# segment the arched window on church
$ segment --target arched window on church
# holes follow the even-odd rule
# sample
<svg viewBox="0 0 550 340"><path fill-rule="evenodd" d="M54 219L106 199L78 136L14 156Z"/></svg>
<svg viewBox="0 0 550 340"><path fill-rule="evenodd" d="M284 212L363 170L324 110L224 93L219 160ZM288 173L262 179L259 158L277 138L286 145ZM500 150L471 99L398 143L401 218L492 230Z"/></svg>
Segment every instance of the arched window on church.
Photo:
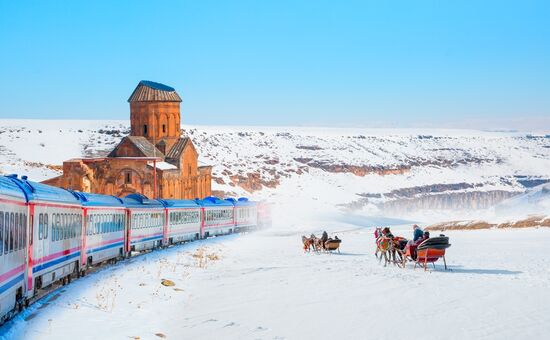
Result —
<svg viewBox="0 0 550 340"><path fill-rule="evenodd" d="M164 135L166 132L166 126L164 123L162 126L162 131Z"/></svg>
<svg viewBox="0 0 550 340"><path fill-rule="evenodd" d="M191 165L188 165L188 176L191 176Z"/></svg>
<svg viewBox="0 0 550 340"><path fill-rule="evenodd" d="M143 133L146 137L148 131L148 127L145 123L145 125L143 125Z"/></svg>
<svg viewBox="0 0 550 340"><path fill-rule="evenodd" d="M126 172L125 177L125 184L130 184L132 183L131 178L131 172Z"/></svg>

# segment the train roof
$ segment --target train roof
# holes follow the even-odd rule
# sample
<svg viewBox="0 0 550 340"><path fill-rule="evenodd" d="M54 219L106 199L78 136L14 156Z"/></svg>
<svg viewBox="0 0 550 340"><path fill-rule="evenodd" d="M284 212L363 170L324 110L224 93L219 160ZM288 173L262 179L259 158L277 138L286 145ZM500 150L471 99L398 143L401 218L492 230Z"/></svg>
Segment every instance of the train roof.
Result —
<svg viewBox="0 0 550 340"><path fill-rule="evenodd" d="M231 202L226 200L223 200L217 197L213 196L208 196L210 197L207 197L202 200L197 200L198 203L202 206L208 207L223 206L233 206L235 205Z"/></svg>
<svg viewBox="0 0 550 340"><path fill-rule="evenodd" d="M201 206L194 200L187 200L167 199L159 199L160 202L164 204L165 207L170 208L198 208Z"/></svg>
<svg viewBox="0 0 550 340"><path fill-rule="evenodd" d="M24 190L14 181L9 177L5 176L0 176L0 194L8 196L15 198L22 199L28 201L28 198Z"/></svg>
<svg viewBox="0 0 550 340"><path fill-rule="evenodd" d="M238 207L241 206L254 206L258 203L256 202L247 200L249 199L245 197L242 197L237 199L233 198L229 198L225 200L233 203L232 204Z"/></svg>
<svg viewBox="0 0 550 340"><path fill-rule="evenodd" d="M80 200L69 191L65 189L52 186L27 180L26 175L19 178L15 175L10 175L9 178L20 187L27 197L27 201L42 201L59 203L74 204L80 205Z"/></svg>
<svg viewBox="0 0 550 340"><path fill-rule="evenodd" d="M129 208L164 208L164 206L159 200L151 199L143 195L139 194L131 194L121 199L125 206Z"/></svg>
<svg viewBox="0 0 550 340"><path fill-rule="evenodd" d="M242 197L235 201L235 206L240 207L253 206L257 204L257 202L247 200L249 199L245 197Z"/></svg>
<svg viewBox="0 0 550 340"><path fill-rule="evenodd" d="M112 207L124 207L123 201L119 198L114 196L89 193L74 191L70 191L79 199L83 206L89 206Z"/></svg>

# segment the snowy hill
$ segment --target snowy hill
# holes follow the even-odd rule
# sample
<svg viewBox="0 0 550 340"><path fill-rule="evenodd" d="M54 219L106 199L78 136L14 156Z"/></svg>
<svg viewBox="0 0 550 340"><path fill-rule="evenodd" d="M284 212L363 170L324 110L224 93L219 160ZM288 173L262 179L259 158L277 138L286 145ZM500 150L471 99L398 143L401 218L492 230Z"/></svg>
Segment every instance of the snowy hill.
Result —
<svg viewBox="0 0 550 340"><path fill-rule="evenodd" d="M428 210L446 211L458 216L476 209L484 209L523 192L530 187L550 181L550 135L531 135L514 132L494 132L435 129L370 129L346 128L183 126L184 131L192 138L198 149L201 163L214 165L214 189L230 194L272 198L294 202L311 201L375 214L423 220ZM0 172L26 174L35 180L42 180L58 175L63 161L75 157L104 156L129 132L128 121L76 121L0 120Z"/></svg>
<svg viewBox="0 0 550 340"><path fill-rule="evenodd" d="M549 211L550 137L510 133L451 130L387 130L259 127L184 127L186 133L193 138L203 162L214 166L214 189L258 198L266 197L275 203L273 228L257 232L212 238L143 254L83 277L38 301L0 329L0 339L119 338L144 339L175 338L263 339L404 338L439 339L505 339L541 338L550 331L548 261L544 254L550 241L550 229L444 231L453 241L446 255L450 271L444 271L440 262L428 272L412 268L384 267L374 256L373 225L390 225L394 234L410 237L412 220L432 223L459 218L486 219L484 229L498 227L492 219L525 216L525 227L535 218L528 214ZM73 157L105 155L128 131L127 122L61 121L0 121L0 172L27 174L36 181L57 175L62 161ZM303 253L300 236L325 230L343 240L340 254ZM394 328L380 327L381 315L392 315ZM162 286L162 279L173 280L175 287ZM536 217L539 223L550 223L550 218ZM415 326L421 318L429 321L423 326Z"/></svg>

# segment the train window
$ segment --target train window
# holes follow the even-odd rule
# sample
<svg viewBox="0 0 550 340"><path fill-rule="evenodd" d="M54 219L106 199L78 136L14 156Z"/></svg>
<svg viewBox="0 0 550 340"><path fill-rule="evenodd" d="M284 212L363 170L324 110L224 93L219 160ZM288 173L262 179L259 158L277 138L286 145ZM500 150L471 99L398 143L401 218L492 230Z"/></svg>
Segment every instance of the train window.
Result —
<svg viewBox="0 0 550 340"><path fill-rule="evenodd" d="M60 223L59 232L60 236L59 238L60 240L64 240L66 237L66 215L64 214L58 214Z"/></svg>
<svg viewBox="0 0 550 340"><path fill-rule="evenodd" d="M56 234L56 241L58 241L62 238L61 233L61 214L58 213L53 215L55 215Z"/></svg>
<svg viewBox="0 0 550 340"><path fill-rule="evenodd" d="M76 236L76 216L75 214L71 214L69 215L70 225L70 237L73 238Z"/></svg>
<svg viewBox="0 0 550 340"><path fill-rule="evenodd" d="M61 239L60 235L61 219L60 214L55 213L54 215L53 213L53 217L55 220L55 241L59 241Z"/></svg>
<svg viewBox="0 0 550 340"><path fill-rule="evenodd" d="M12 211L10 214L10 223L9 242L9 252L12 252L14 247L14 227L15 221L14 214Z"/></svg>
<svg viewBox="0 0 550 340"><path fill-rule="evenodd" d="M71 238L75 238L76 236L76 214L72 214L70 215L71 225Z"/></svg>
<svg viewBox="0 0 550 340"><path fill-rule="evenodd" d="M72 214L66 214L66 219L67 239L73 238L72 237L72 231L73 227L72 218Z"/></svg>
<svg viewBox="0 0 550 340"><path fill-rule="evenodd" d="M19 213L15 213L14 218L15 219L14 226L14 236L13 234L14 239L13 244L14 242L14 251L17 251L19 248L19 236L20 224Z"/></svg>
<svg viewBox="0 0 550 340"><path fill-rule="evenodd" d="M65 214L65 232L66 230L65 236L66 234L65 238L67 239L71 238L71 230L72 226L71 219L71 214Z"/></svg>
<svg viewBox="0 0 550 340"><path fill-rule="evenodd" d="M75 214L71 214L70 216L71 224L71 238L75 238L76 234L76 216Z"/></svg>
<svg viewBox="0 0 550 340"><path fill-rule="evenodd" d="M20 213L19 217L20 219L19 237L19 249L23 249L24 245L23 244L23 236L25 229L25 225L23 217L23 213Z"/></svg>
<svg viewBox="0 0 550 340"><path fill-rule="evenodd" d="M49 217L49 214L44 214L44 220L43 218L44 228L43 232L44 236L44 239L46 239L48 238L49 230L49 225L48 221Z"/></svg>
<svg viewBox="0 0 550 340"><path fill-rule="evenodd" d="M69 214L63 214L64 235L64 239L68 239L70 234L70 225Z"/></svg>
<svg viewBox="0 0 550 340"><path fill-rule="evenodd" d="M67 239L72 238L72 231L73 227L72 214L66 214L66 225L67 235L66 237Z"/></svg>
<svg viewBox="0 0 550 340"><path fill-rule="evenodd" d="M20 244L20 249L22 249L26 248L26 237L27 221L26 214L20 214L21 221L21 225Z"/></svg>
<svg viewBox="0 0 550 340"><path fill-rule="evenodd" d="M5 213L4 224L4 254L7 254L9 250L9 213L7 212Z"/></svg>
<svg viewBox="0 0 550 340"><path fill-rule="evenodd" d="M82 215L78 214L76 216L75 214L76 232L76 236L78 237L82 235L82 222L81 224L82 219Z"/></svg>
<svg viewBox="0 0 550 340"><path fill-rule="evenodd" d="M64 227L63 214L56 214L56 221L57 233L57 237L56 237L58 241L64 239Z"/></svg>
<svg viewBox="0 0 550 340"><path fill-rule="evenodd" d="M4 213L2 212L0 212L0 257L3 253L4 243Z"/></svg>
<svg viewBox="0 0 550 340"><path fill-rule="evenodd" d="M52 221L51 225L52 229L52 241L55 241L55 222L54 224L55 218L55 214L52 214Z"/></svg>
<svg viewBox="0 0 550 340"><path fill-rule="evenodd" d="M70 225L70 237L73 238L76 236L76 216L75 214L71 214L69 215Z"/></svg>
<svg viewBox="0 0 550 340"><path fill-rule="evenodd" d="M39 240L42 240L43 236L43 219L44 217L42 213L40 213L39 216Z"/></svg>

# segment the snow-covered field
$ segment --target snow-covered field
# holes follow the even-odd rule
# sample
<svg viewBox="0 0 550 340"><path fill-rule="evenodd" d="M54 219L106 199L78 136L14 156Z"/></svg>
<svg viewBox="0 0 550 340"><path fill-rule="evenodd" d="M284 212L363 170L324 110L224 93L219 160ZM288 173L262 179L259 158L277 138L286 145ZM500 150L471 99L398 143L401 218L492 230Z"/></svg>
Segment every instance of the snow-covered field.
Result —
<svg viewBox="0 0 550 340"><path fill-rule="evenodd" d="M274 228L256 233L205 240L144 255L95 272L42 299L0 329L0 335L7 339L129 339L189 338L228 339L504 339L546 338L550 331L550 259L546 255L550 239L550 228L460 231L448 232L452 245L447 254L451 271L443 272L440 262L436 270L385 268L374 258L373 226L396 226L394 233L409 237L412 222L426 224L463 218L501 222L534 214L550 215L550 177L550 136L546 130L534 135L528 133L430 129L333 129L278 127L184 127L185 133L193 139L203 163L214 165L214 190L273 201ZM104 155L128 132L128 122L0 120L0 173L17 173L38 181L58 175L63 159ZM343 239L342 254L303 254L300 236L325 229ZM174 280L175 287L161 286L161 279Z"/></svg>
<svg viewBox="0 0 550 340"><path fill-rule="evenodd" d="M325 227L343 239L341 254L303 254L299 235L313 231L315 227L273 228L262 232L211 239L140 256L87 276L34 305L2 329L5 339L157 339L164 337L171 339L505 339L545 338L550 331L550 260L545 254L550 243L550 229L461 231L448 233L452 244L447 256L450 271L444 271L441 262L427 272L420 269L385 267L375 259L372 229L364 225L351 225L335 220ZM176 284L173 288L161 285L161 279L172 279ZM410 226L394 229L397 234L409 235ZM200 263L203 257L211 258Z"/></svg>

